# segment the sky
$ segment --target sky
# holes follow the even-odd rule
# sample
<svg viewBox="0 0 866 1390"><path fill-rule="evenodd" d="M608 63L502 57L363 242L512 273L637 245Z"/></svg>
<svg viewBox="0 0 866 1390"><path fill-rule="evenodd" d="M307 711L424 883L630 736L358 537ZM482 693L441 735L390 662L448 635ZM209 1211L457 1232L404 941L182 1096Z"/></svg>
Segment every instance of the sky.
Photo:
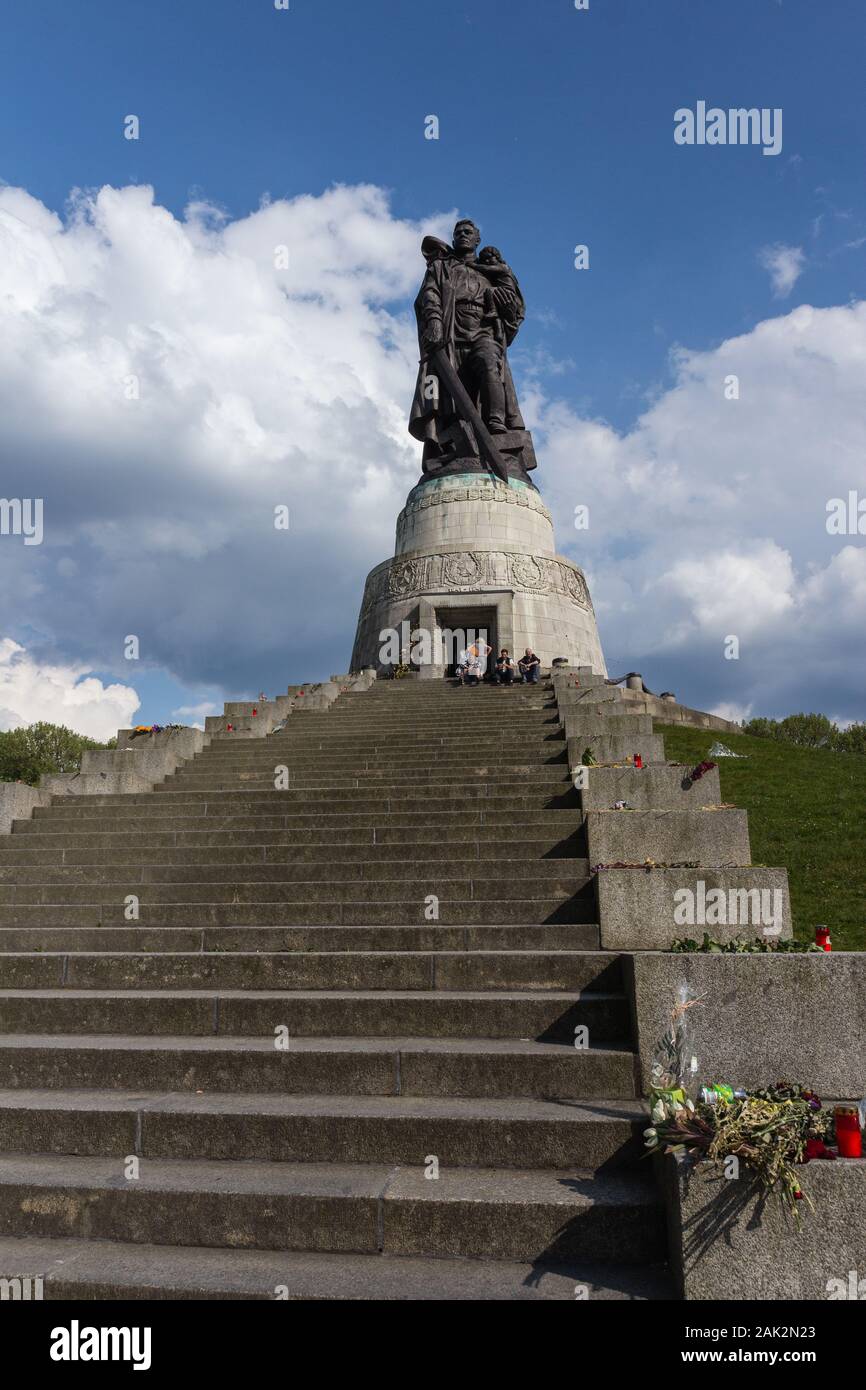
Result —
<svg viewBox="0 0 866 1390"><path fill-rule="evenodd" d="M395 517L419 472L418 448L405 429L418 357L411 306L421 275L420 236L448 234L456 215L473 217L518 273L528 309L511 361L540 462L535 478L554 516L559 550L587 571L610 673L641 670L649 687L736 718L818 709L843 722L866 717L866 554L855 507L866 495L866 109L862 80L866 15L857 0L588 0L462 0L426 7L399 0L187 0L43 2L3 10L0 100L0 498L44 499L43 543L0 533L0 729L46 717L102 739L129 722L199 722L224 702L346 669L366 572L392 553ZM675 112L698 106L781 111L781 147L675 143ZM843 535L827 531L827 505L855 494ZM289 531L274 530L275 506L289 507ZM574 529L575 506L589 507L589 529ZM575 269L575 246L588 247L589 268Z"/></svg>

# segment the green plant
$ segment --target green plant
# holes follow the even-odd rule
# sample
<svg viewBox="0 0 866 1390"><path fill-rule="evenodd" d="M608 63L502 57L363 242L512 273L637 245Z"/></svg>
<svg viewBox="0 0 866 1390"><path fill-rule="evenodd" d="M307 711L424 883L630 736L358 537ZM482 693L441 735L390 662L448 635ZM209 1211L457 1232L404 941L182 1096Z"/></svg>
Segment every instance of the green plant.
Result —
<svg viewBox="0 0 866 1390"><path fill-rule="evenodd" d="M825 715L814 713L799 713L780 720L758 717L747 722L743 727L743 732L750 736L770 739L802 748L824 749L844 753L866 755L866 723L854 723L842 730Z"/></svg>
<svg viewBox="0 0 866 1390"><path fill-rule="evenodd" d="M749 939L740 936L730 941L720 942L705 932L701 943L692 938L676 938L669 948L672 953L719 953L734 954L757 953L799 953L822 952L822 948L813 943L764 937Z"/></svg>
<svg viewBox="0 0 866 1390"><path fill-rule="evenodd" d="M43 773L79 772L84 751L100 749L107 746L64 727L41 721L27 726L0 733L0 781L20 781L35 785Z"/></svg>

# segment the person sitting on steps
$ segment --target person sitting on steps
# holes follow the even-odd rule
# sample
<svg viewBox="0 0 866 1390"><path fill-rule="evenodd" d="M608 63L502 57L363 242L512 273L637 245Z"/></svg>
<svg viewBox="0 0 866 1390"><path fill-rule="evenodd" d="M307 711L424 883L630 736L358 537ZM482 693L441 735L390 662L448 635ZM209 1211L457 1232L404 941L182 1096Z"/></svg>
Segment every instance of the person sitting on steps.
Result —
<svg viewBox="0 0 866 1390"><path fill-rule="evenodd" d="M461 685L469 685L478 686L483 672L480 660L474 648L472 647L460 653L459 663L455 669Z"/></svg>
<svg viewBox="0 0 866 1390"><path fill-rule="evenodd" d="M540 670L540 660L528 646L525 650L524 656L519 659L518 668L524 683L537 683L539 678Z"/></svg>
<svg viewBox="0 0 866 1390"><path fill-rule="evenodd" d="M514 682L515 668L513 660L510 656L507 649L503 648L496 662L496 677L500 685L510 685Z"/></svg>

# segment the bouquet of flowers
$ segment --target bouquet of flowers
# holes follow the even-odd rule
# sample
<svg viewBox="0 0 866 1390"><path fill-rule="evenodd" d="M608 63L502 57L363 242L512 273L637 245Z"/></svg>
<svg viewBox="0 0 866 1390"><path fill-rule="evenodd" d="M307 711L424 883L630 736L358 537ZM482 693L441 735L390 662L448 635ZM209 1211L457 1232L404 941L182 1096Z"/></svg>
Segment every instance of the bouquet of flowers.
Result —
<svg viewBox="0 0 866 1390"><path fill-rule="evenodd" d="M705 1088L698 1102L656 1090L652 1096L652 1124L645 1132L645 1142L649 1152L687 1152L697 1157L721 1162L733 1155L753 1173L765 1193L775 1192L799 1225L801 1200L809 1200L801 1189L796 1167L814 1158L834 1158L825 1141L833 1120L822 1110L820 1098L801 1086L780 1081L776 1086L756 1091L730 1093L730 1088Z"/></svg>

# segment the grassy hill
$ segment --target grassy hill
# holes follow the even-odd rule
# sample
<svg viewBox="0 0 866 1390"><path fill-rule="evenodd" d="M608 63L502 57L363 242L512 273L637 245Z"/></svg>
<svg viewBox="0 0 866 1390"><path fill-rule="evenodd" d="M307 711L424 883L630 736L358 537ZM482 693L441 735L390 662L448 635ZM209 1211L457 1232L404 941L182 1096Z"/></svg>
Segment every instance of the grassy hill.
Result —
<svg viewBox="0 0 866 1390"><path fill-rule="evenodd" d="M693 765L705 757L716 738L737 753L746 754L748 760L718 759L723 800L748 810L753 863L788 868L795 936L811 941L816 923L828 924L835 949L866 950L866 757L800 748L768 739L656 724L664 736L667 758Z"/></svg>

